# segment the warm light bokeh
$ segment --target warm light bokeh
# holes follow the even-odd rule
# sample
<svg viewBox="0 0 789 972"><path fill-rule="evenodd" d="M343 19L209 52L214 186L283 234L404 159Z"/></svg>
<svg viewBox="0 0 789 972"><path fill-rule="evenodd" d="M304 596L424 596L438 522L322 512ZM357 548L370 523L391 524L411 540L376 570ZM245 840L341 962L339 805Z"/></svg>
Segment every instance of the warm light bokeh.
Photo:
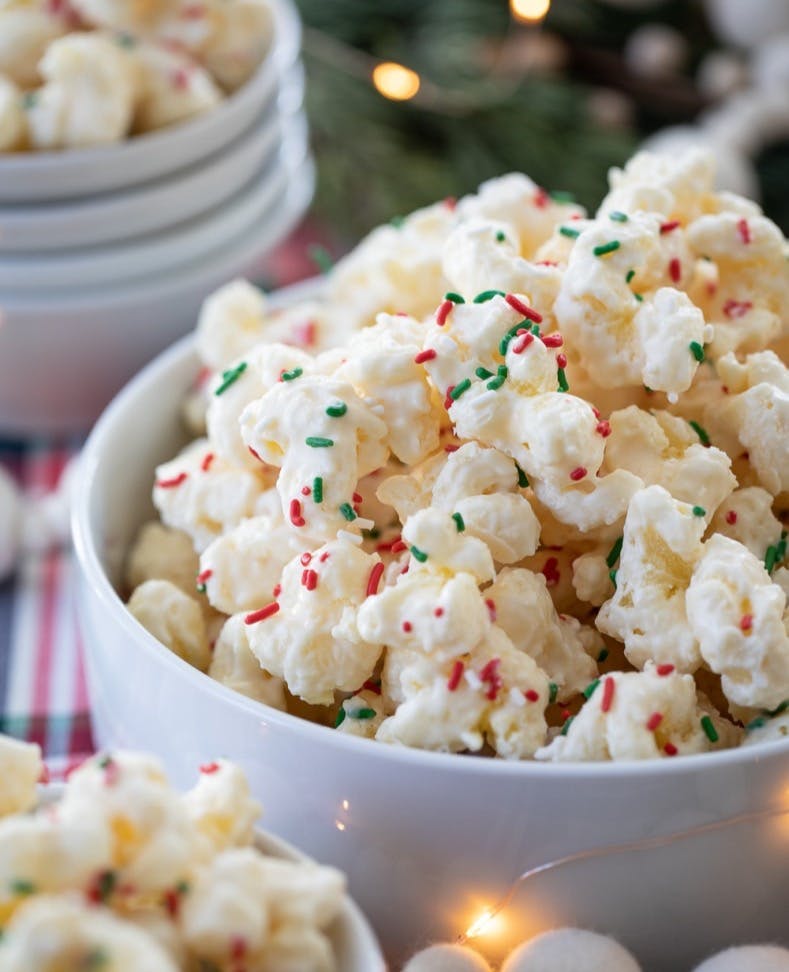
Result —
<svg viewBox="0 0 789 972"><path fill-rule="evenodd" d="M524 22L531 23L539 21L543 19L549 11L551 0L510 0L510 10L513 17L517 20Z"/></svg>
<svg viewBox="0 0 789 972"><path fill-rule="evenodd" d="M489 936L501 931L502 920L501 915L494 912L492 910L486 909L471 923L465 933L464 938L469 939L478 938L482 936Z"/></svg>
<svg viewBox="0 0 789 972"><path fill-rule="evenodd" d="M418 74L405 66L394 62L384 62L379 64L373 69L372 78L374 84L379 93L390 100L403 101L411 99L418 93L421 81Z"/></svg>

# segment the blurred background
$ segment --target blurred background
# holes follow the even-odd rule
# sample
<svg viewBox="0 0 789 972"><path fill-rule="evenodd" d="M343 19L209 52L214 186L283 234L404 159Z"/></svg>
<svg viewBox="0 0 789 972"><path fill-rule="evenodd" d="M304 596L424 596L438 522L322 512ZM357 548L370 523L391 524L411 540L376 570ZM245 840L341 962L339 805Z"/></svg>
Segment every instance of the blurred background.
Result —
<svg viewBox="0 0 789 972"><path fill-rule="evenodd" d="M668 149L687 144L707 145L717 154L723 187L754 196L786 233L789 226L789 0L508 0L297 0L305 23L304 56L308 72L308 110L319 177L313 213L319 227L332 227L324 242L336 256L377 224L441 198L463 195L487 178L512 170L522 170L548 189L566 190L591 209L602 199L608 166L621 163L645 141Z"/></svg>

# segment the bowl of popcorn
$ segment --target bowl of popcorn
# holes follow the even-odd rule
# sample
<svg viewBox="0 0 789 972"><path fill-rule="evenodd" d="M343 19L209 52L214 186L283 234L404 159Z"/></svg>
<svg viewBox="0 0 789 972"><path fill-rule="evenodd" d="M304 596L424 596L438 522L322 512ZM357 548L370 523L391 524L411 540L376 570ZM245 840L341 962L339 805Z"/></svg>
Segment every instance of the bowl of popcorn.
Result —
<svg viewBox="0 0 789 972"><path fill-rule="evenodd" d="M243 281L226 286L205 303L196 331L140 373L107 410L86 446L73 528L81 573L81 613L95 730L101 744L155 750L178 783L204 752L224 752L246 769L253 792L265 795L271 829L344 870L393 958L475 928L530 868L589 852L591 883L556 877L561 894L501 922L489 946L500 954L540 929L595 913L597 930L620 937L650 969L678 969L727 944L733 927L743 928L743 899L764 940L786 932L777 885L786 861L789 800L789 655L785 513L789 476L789 382L785 359L789 293L786 240L752 202L714 189L713 160L694 152L674 159L640 153L610 176L611 189L595 216L516 173L494 180L460 201L446 200L372 232L311 295L283 293L270 302ZM738 894L709 892L736 870ZM637 851L644 841L661 849L648 869ZM630 854L597 859L611 845L628 845Z"/></svg>
<svg viewBox="0 0 789 972"><path fill-rule="evenodd" d="M384 972L383 958L365 918L345 892L345 878L338 870L318 865L293 848L254 827L262 808L251 796L243 772L223 759L201 765L198 782L183 794L171 787L158 761L144 754L127 752L95 755L72 773L66 785L35 786L43 771L38 747L0 736L4 789L0 802L0 967L6 972L66 972L110 968L119 972L173 972L196 969L260 972Z"/></svg>
<svg viewBox="0 0 789 972"><path fill-rule="evenodd" d="M0 10L0 310L0 427L9 432L64 431L87 428L117 389L148 360L189 328L202 300L216 286L239 273L247 273L289 231L308 206L314 183L303 104L304 74L299 58L301 25L291 0L230 0L226 2L142 4L80 0L76 3L11 5ZM86 365L97 377L76 390L60 387L52 372L85 372ZM101 364L109 359L113 376L103 380Z"/></svg>

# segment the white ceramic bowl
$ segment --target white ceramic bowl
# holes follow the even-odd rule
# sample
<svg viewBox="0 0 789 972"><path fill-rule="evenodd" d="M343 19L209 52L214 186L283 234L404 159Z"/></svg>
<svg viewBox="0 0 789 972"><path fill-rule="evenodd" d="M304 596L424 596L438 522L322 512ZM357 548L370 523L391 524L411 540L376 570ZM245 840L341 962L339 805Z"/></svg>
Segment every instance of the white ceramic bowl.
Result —
<svg viewBox="0 0 789 972"><path fill-rule="evenodd" d="M137 527L154 513L149 497L155 464L172 456L183 441L178 419L179 403L199 368L191 339L185 339L145 369L115 400L95 428L85 449L73 524L80 569L80 615L96 738L100 745L134 747L157 752L175 781L185 785L196 761L218 751L240 762L267 808L267 827L349 874L351 891L370 917L392 961L433 940L454 938L504 895L522 871L569 854L610 845L672 836L691 828L789 804L789 742L646 763L556 765L424 753L346 736L265 707L214 682L159 645L128 613L116 591L122 561ZM654 848L620 853L565 866L528 884L478 942L496 960L521 939L556 924L582 924L617 935L652 972L684 971L705 955L742 940L787 940L785 896L789 857L789 816L715 830Z"/></svg>
<svg viewBox="0 0 789 972"><path fill-rule="evenodd" d="M276 101L271 103L237 139L208 158L174 174L141 186L65 203L47 203L31 206L0 206L0 256L24 254L27 261L32 261L34 254L128 240L178 225L206 214L227 201L265 167L286 131L292 126L303 101L304 87L304 68L298 63L284 79Z"/></svg>
<svg viewBox="0 0 789 972"><path fill-rule="evenodd" d="M385 964L378 944L366 919L356 903L346 894L341 911L327 931L334 950L338 972L385 972ZM262 853L268 856L295 862L312 862L310 858L295 847L258 828L255 833L255 846ZM59 782L40 787L40 804L47 805L54 803L62 796L64 785Z"/></svg>
<svg viewBox="0 0 789 972"><path fill-rule="evenodd" d="M175 172L209 156L232 142L245 131L275 97L279 79L297 60L301 39L301 25L293 0L269 0L274 17L274 31L269 54L253 77L215 109L182 124L132 138L120 144L70 151L0 155L0 204L25 203L70 199L126 188Z"/></svg>
<svg viewBox="0 0 789 972"><path fill-rule="evenodd" d="M308 158L290 177L283 192L253 227L221 248L175 272L153 274L139 283L108 289L86 289L67 296L55 294L24 298L4 298L0 304L0 433L7 435L60 434L86 430L115 392L133 374L163 348L192 327L204 297L232 277L252 271L259 258L291 231L306 210L313 195L315 175L312 161Z"/></svg>

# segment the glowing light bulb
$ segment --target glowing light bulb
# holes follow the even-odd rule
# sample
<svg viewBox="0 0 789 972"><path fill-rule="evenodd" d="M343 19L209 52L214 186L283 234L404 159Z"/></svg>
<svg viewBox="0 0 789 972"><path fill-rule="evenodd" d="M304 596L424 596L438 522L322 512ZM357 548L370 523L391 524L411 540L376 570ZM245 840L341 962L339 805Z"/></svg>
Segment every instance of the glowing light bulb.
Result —
<svg viewBox="0 0 789 972"><path fill-rule="evenodd" d="M343 799L341 803L342 809L346 812L349 808L349 802L347 799Z"/></svg>
<svg viewBox="0 0 789 972"><path fill-rule="evenodd" d="M500 916L490 909L485 909L471 924L466 931L464 937L466 939L470 939L492 934L500 930Z"/></svg>
<svg viewBox="0 0 789 972"><path fill-rule="evenodd" d="M336 829L341 832L345 831L346 827L344 823L340 821L335 821Z"/></svg>
<svg viewBox="0 0 789 972"><path fill-rule="evenodd" d="M421 82L418 74L405 66L394 62L382 62L373 69L372 76L373 84L380 94L388 99L396 101L403 101L412 99L419 91Z"/></svg>
<svg viewBox="0 0 789 972"><path fill-rule="evenodd" d="M550 8L551 0L510 0L510 12L515 19L522 22L531 23L537 22L543 19L547 14Z"/></svg>

